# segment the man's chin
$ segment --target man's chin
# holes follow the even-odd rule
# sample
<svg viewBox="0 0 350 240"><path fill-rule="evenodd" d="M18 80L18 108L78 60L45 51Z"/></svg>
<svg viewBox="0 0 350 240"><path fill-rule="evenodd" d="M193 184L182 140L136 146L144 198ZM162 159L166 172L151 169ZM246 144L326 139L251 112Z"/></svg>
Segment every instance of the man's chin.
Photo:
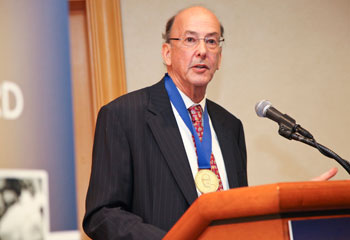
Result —
<svg viewBox="0 0 350 240"><path fill-rule="evenodd" d="M208 85L211 80L211 77L205 76L195 76L190 79L190 83L194 86L199 87L203 87Z"/></svg>

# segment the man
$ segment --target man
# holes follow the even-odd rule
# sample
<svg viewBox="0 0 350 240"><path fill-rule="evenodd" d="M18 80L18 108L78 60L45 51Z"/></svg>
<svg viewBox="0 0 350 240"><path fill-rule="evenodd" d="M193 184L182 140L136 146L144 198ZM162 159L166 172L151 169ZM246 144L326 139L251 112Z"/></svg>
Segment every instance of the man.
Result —
<svg viewBox="0 0 350 240"><path fill-rule="evenodd" d="M92 172L86 202L86 213L83 224L85 232L93 239L161 239L199 195L206 190L200 187L201 180L207 186L215 186L212 191L247 186L247 178L246 149L242 124L238 119L221 107L205 98L206 89L215 72L220 66L222 49L220 43L223 39L223 28L214 14L203 7L192 7L181 11L167 23L164 43L162 47L162 56L167 68L168 74L158 83L150 87L125 95L103 107L98 115L94 144ZM195 114L203 115L204 121L200 120L200 125L193 119L193 127L187 124L191 114L186 111L188 107L199 109ZM209 148L210 166L202 167L199 160ZM193 180L206 168L212 168L198 181ZM212 178L218 181L206 182ZM209 157L203 157L207 161Z"/></svg>

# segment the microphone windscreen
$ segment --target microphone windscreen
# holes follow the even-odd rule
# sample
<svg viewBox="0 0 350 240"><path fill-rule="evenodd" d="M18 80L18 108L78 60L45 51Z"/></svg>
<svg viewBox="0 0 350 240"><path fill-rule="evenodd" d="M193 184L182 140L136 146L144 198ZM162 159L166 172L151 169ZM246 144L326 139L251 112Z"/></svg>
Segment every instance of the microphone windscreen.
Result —
<svg viewBox="0 0 350 240"><path fill-rule="evenodd" d="M258 116L261 117L266 117L266 112L269 107L271 107L272 104L268 101L266 100L262 100L255 105L255 110Z"/></svg>

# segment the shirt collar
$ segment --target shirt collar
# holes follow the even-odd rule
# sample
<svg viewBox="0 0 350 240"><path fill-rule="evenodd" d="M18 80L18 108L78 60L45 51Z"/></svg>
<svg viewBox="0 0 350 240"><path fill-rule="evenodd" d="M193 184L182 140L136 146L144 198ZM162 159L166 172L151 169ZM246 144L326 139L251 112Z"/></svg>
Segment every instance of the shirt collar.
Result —
<svg viewBox="0 0 350 240"><path fill-rule="evenodd" d="M178 88L177 88L185 104L186 108L187 109L188 109L193 106L198 105L200 105L201 106L203 111L204 111L206 100L206 94L204 97L201 101L202 102L196 103L195 103L185 94Z"/></svg>

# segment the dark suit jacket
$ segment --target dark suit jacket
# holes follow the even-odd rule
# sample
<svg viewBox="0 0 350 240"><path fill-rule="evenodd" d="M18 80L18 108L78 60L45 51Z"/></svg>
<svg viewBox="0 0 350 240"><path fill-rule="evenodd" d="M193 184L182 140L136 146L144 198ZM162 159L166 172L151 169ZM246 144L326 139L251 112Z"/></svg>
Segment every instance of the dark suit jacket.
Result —
<svg viewBox="0 0 350 240"><path fill-rule="evenodd" d="M94 143L92 169L89 187L86 200L86 212L83 223L84 230L93 239L161 239L164 235L176 222L197 197L195 184L180 133L171 106L163 80L153 86L127 94L113 101L101 109L98 116ZM207 100L207 108L215 130L223 156L230 188L247 186L246 161L246 150L243 129L240 121L224 109L211 101Z"/></svg>

